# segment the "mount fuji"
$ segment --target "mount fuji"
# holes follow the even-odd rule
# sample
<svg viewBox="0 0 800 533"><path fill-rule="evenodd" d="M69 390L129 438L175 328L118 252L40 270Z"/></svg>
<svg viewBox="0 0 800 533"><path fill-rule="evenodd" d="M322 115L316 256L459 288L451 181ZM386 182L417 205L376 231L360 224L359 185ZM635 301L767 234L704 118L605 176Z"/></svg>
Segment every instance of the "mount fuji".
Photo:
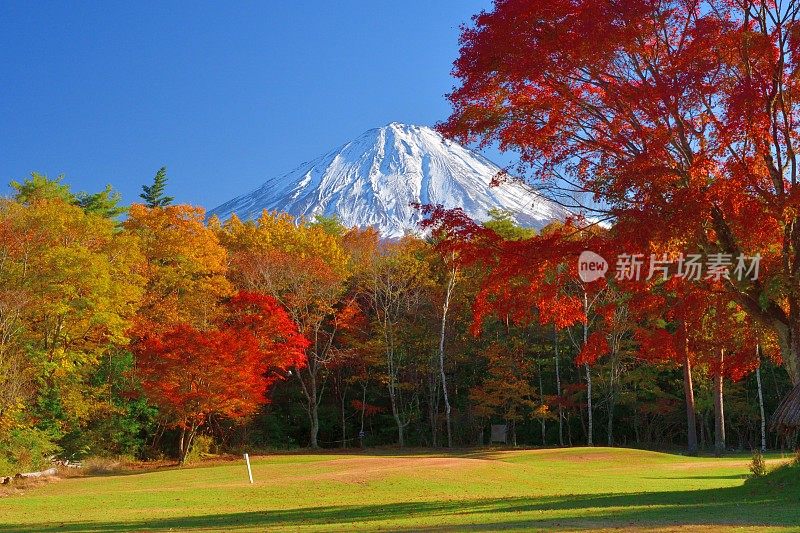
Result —
<svg viewBox="0 0 800 533"><path fill-rule="evenodd" d="M508 211L519 224L529 227L540 228L554 220L562 220L571 214L568 210L544 198L528 185L516 180L506 180L496 187L489 184L502 169L481 155L445 138L431 128L394 122L383 127L369 130L354 140L298 167L285 175L269 179L256 190L233 199L211 210L208 216L215 215L224 220L234 214L244 219L257 219L264 210L286 212L297 216L336 215L346 227L375 227L383 237L395 238L417 230L422 216L411 204L440 204L448 208L461 207L473 219L484 222L488 217L487 212L494 208Z"/></svg>

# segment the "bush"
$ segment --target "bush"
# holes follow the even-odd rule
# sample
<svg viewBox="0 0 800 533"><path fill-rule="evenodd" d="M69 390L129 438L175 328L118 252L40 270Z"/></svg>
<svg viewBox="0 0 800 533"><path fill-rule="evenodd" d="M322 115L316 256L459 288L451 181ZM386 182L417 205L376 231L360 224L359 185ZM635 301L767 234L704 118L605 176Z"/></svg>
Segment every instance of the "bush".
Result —
<svg viewBox="0 0 800 533"><path fill-rule="evenodd" d="M89 475L105 475L118 472L124 469L125 463L132 461L127 457L114 458L106 457L92 457L82 461L82 471Z"/></svg>
<svg viewBox="0 0 800 533"><path fill-rule="evenodd" d="M194 439L191 447L186 457L185 462L190 463L196 462L205 457L212 454L214 447L214 442L212 437L204 435L197 435Z"/></svg>
<svg viewBox="0 0 800 533"><path fill-rule="evenodd" d="M21 472L38 470L49 465L51 457L61 449L52 442L52 436L47 432L33 428L17 428L9 431L6 435L0 436L0 475L11 475Z"/></svg>
<svg viewBox="0 0 800 533"><path fill-rule="evenodd" d="M767 473L767 469L765 461L763 455L760 450L756 449L753 452L750 468L753 477L764 477Z"/></svg>

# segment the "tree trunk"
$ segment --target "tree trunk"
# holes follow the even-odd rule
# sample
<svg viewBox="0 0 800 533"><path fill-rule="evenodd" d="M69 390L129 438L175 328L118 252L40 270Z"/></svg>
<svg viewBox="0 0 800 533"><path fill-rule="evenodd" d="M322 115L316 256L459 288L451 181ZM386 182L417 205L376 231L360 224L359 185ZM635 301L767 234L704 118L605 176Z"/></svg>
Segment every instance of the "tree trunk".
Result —
<svg viewBox="0 0 800 533"><path fill-rule="evenodd" d="M446 326L447 316L449 308L451 296L455 285L457 272L456 268L453 267L450 279L449 278L442 311L442 317L439 344L439 368L445 406L447 437L448 447L452 449L451 416L451 408L449 400L446 376L444 362L444 349Z"/></svg>
<svg viewBox="0 0 800 533"><path fill-rule="evenodd" d="M614 412L616 400L616 395L614 387L614 378L617 362L617 355L615 351L612 355L610 363L609 378L609 392L607 402L607 443L608 447L612 447L614 442L613 435L613 428Z"/></svg>
<svg viewBox="0 0 800 533"><path fill-rule="evenodd" d="M365 421L366 401L366 390L367 388L366 383L362 383L362 403L360 417L359 445L362 449L364 446L365 427L364 425Z"/></svg>
<svg viewBox="0 0 800 533"><path fill-rule="evenodd" d="M758 344L756 347L756 353L759 363L756 369L756 376L758 397L760 413L760 419L761 441L760 449L762 453L766 452L766 425L763 392L760 368L760 348Z"/></svg>
<svg viewBox="0 0 800 533"><path fill-rule="evenodd" d="M439 394L440 376L437 368L437 371L427 376L428 393L428 415L431 433L433 448L438 447L438 416Z"/></svg>
<svg viewBox="0 0 800 533"><path fill-rule="evenodd" d="M390 362L389 390L390 402L392 410L392 413L396 423L398 432L398 444L400 447L404 447L404 427L400 415L396 394L396 389L395 378L392 367ZM389 362L393 361L393 356L389 356Z"/></svg>
<svg viewBox="0 0 800 533"><path fill-rule="evenodd" d="M539 382L540 402L543 407L544 405L543 382L541 364L537 362L538 371L539 377ZM545 418L541 416L540 421L541 428L542 446L545 447L546 445L546 429Z"/></svg>
<svg viewBox="0 0 800 533"><path fill-rule="evenodd" d="M554 350L555 368L558 402L558 423L559 445L564 448L563 423L563 410L561 394L561 387L559 355L558 334L557 329L554 324Z"/></svg>
<svg viewBox="0 0 800 533"><path fill-rule="evenodd" d="M795 319L789 318L789 325L783 322L773 321L773 327L776 332L784 367L789 375L793 385L800 383L800 318ZM790 315L797 315L800 311L795 311L790 300Z"/></svg>
<svg viewBox="0 0 800 533"><path fill-rule="evenodd" d="M723 376L724 350L720 350L719 361L719 366L714 376L714 406L715 428L715 455L719 457L725 453L725 428L724 413L723 390Z"/></svg>
<svg viewBox="0 0 800 533"><path fill-rule="evenodd" d="M181 465L185 464L187 458L197 430L197 426L193 423L188 432L187 432L185 427L182 427L179 442L179 462Z"/></svg>
<svg viewBox="0 0 800 533"><path fill-rule="evenodd" d="M587 446L593 446L593 420L592 397L592 384L591 371L588 362L585 366L587 385L587 411L588 419L587 442ZM584 289L584 307L585 317L583 327L583 346L586 346L588 338L588 295Z"/></svg>
<svg viewBox="0 0 800 533"><path fill-rule="evenodd" d="M319 422L318 415L318 406L317 375L317 367L314 359L309 355L308 364L304 369L294 367L294 373L301 384L301 388L306 399L306 411L310 425L309 438L309 447L314 449L319 448L318 441ZM304 371L308 374L308 384L304 379L302 373Z"/></svg>
<svg viewBox="0 0 800 533"><path fill-rule="evenodd" d="M404 427L401 422L399 416L395 416L395 419L397 423L398 433L398 443L399 447L404 447Z"/></svg>
<svg viewBox="0 0 800 533"><path fill-rule="evenodd" d="M587 409L588 417L587 426L588 424L587 433L587 445L591 447L593 444L593 419L592 396L592 383L591 370L589 364L585 364L586 377L587 381Z"/></svg>
<svg viewBox="0 0 800 533"><path fill-rule="evenodd" d="M318 439L319 427L318 406L316 398L316 390L312 397L312 401L309 406L309 420L311 425L310 430L310 441L309 446L315 449L319 448Z"/></svg>
<svg viewBox="0 0 800 533"><path fill-rule="evenodd" d="M691 365L688 349L688 339L685 325L681 324L680 338L681 348L683 352L683 372L687 422L688 453L695 456L698 452L697 429L695 401L693 387Z"/></svg>
<svg viewBox="0 0 800 533"><path fill-rule="evenodd" d="M513 447L517 447L517 443L516 424L516 420L511 420L511 429L512 443Z"/></svg>
<svg viewBox="0 0 800 533"><path fill-rule="evenodd" d="M341 408L342 440L341 447L345 448L347 443L346 430L346 407L345 409L346 401L346 391L344 391L341 396L340 406Z"/></svg>
<svg viewBox="0 0 800 533"><path fill-rule="evenodd" d="M178 446L178 459L180 464L183 464L185 459L184 455L184 451L185 447L184 445L186 432L186 428L181 426L181 429Z"/></svg>

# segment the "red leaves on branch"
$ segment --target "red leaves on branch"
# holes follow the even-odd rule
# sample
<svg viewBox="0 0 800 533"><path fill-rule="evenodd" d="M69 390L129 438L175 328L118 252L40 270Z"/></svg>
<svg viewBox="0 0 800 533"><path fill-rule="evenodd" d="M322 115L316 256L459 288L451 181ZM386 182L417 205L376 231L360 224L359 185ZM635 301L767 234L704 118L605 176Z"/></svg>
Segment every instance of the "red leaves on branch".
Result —
<svg viewBox="0 0 800 533"><path fill-rule="evenodd" d="M382 407L369 404L356 399L351 400L351 406L358 411L363 411L365 417L370 417L385 411L386 410Z"/></svg>
<svg viewBox="0 0 800 533"><path fill-rule="evenodd" d="M609 346L605 335L600 332L594 332L588 336L586 344L582 348L576 359L576 365L580 365L587 364L592 365L601 357L609 353Z"/></svg>
<svg viewBox="0 0 800 533"><path fill-rule="evenodd" d="M248 416L267 401L266 395L269 385L281 377L276 371L303 364L303 353L309 342L298 332L296 326L273 298L261 294L239 293L227 303L227 315L214 329L200 330L188 324L180 324L163 333L147 335L134 344L136 359L136 372L141 381L144 393L151 402L158 406L171 424L180 427L196 427L203 424L209 415L214 413L233 418Z"/></svg>
<svg viewBox="0 0 800 533"><path fill-rule="evenodd" d="M739 307L730 314L745 312L778 337L785 365L794 383L800 382L800 349L791 340L800 337L800 295L795 286L800 254L796 230L800 223L800 176L796 157L800 116L800 29L800 16L792 3L701 0L697 2L636 0L617 2L598 0L495 0L493 9L481 13L462 31L460 54L452 71L460 83L449 96L454 112L440 130L457 139L517 151L536 179L571 183L602 201L615 221L608 248L632 253L692 252L761 255L760 279L696 284L700 297L681 289L665 297L673 323L686 319L695 354L713 349L701 333L711 320L721 320L716 336L721 339L743 323L738 318L732 323L716 312L708 294L722 293ZM497 267L489 286L501 288L500 277L511 280L522 272L540 280L543 260L549 253L543 237L512 245L498 244L489 234L461 221L461 215L432 213L455 239L486 244L477 248L493 254L486 263ZM574 256L566 240L553 250L569 266ZM534 287L521 291L520 308L533 305L524 295L542 293ZM688 294L697 305L683 305L681 295ZM649 291L652 287L632 284L631 291ZM465 258L479 261L479 253L470 249Z"/></svg>

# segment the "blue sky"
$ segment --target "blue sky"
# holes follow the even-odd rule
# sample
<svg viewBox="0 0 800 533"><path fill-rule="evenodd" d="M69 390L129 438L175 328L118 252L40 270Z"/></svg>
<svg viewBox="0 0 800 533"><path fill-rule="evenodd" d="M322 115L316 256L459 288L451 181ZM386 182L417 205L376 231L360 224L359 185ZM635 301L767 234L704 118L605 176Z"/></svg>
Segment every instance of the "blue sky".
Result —
<svg viewBox="0 0 800 533"><path fill-rule="evenodd" d="M211 2L19 1L1 0L0 5L0 181L18 180L34 170L53 176L62 173L75 190L97 190L110 183L120 190L126 203L136 201L139 190L161 165L167 165L171 192L178 201L213 207L370 129L395 120L429 125L446 118L450 108L443 95L454 86L449 72L458 50L458 27L481 9L490 8L490 0L383 1Z"/></svg>

